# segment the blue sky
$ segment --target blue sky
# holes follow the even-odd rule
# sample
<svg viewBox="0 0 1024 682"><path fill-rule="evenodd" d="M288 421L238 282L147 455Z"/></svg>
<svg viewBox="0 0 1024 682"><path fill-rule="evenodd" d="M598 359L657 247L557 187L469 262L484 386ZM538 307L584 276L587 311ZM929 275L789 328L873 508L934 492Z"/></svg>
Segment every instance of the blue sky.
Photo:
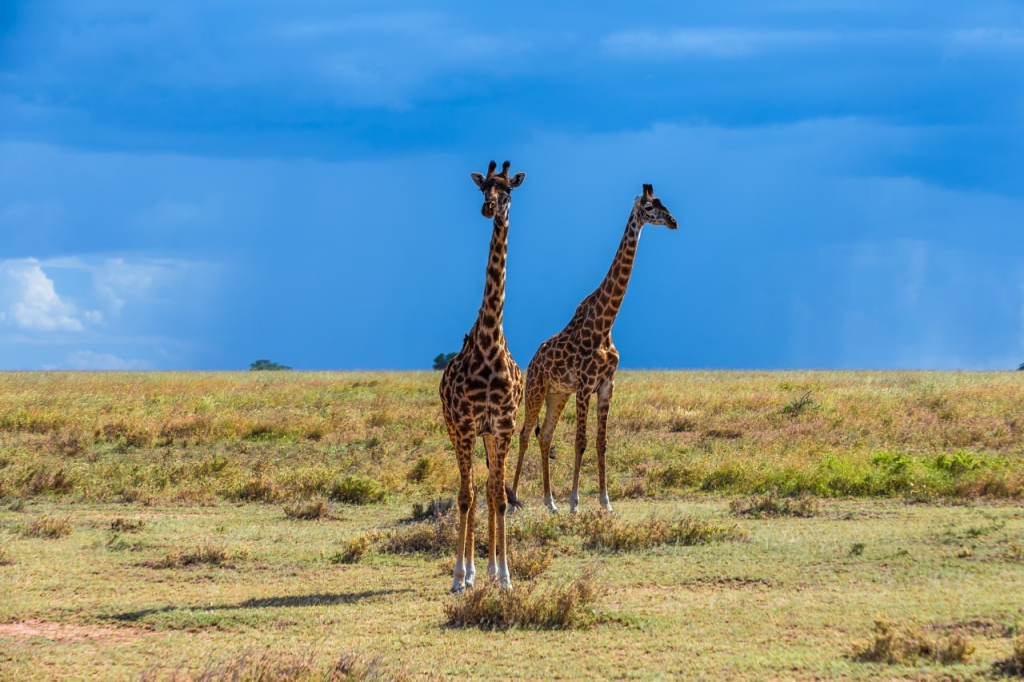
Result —
<svg viewBox="0 0 1024 682"><path fill-rule="evenodd" d="M294 1L287 3L200 1L60 0L3 4L0 10L0 369L233 369L264 357L302 369L424 368L439 351L458 350L480 304L490 227L469 174L506 159L529 177L512 198L505 329L514 356L524 368L540 342L559 331L606 272L641 184L650 183L681 224L677 233L649 225L644 231L629 292L613 332L625 368L1013 368L1024 361L1024 3L809 0L706 3L442 3Z"/></svg>

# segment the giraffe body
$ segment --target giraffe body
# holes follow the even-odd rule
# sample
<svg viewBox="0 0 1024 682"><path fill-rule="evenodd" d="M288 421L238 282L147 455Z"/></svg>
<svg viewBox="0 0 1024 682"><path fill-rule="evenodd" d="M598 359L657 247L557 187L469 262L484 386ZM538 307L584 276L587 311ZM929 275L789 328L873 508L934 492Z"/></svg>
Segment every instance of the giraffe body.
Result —
<svg viewBox="0 0 1024 682"><path fill-rule="evenodd" d="M475 494L473 475L473 450L477 436L482 438L487 456L488 474L486 493L488 512L488 578L497 579L501 588L511 588L505 537L505 516L509 502L517 504L514 495L509 496L505 483L505 466L516 423L516 414L523 395L523 380L521 372L508 350L502 326L508 221L512 189L520 185L526 176L521 172L509 179L507 161L501 173L494 173L496 165L492 160L486 177L474 172L472 177L485 196L482 214L494 220L488 260L484 298L476 322L465 338L463 347L444 370L439 388L446 428L455 449L460 476L458 500L459 526L451 591L457 593L473 586L475 578L474 556Z"/></svg>
<svg viewBox="0 0 1024 682"><path fill-rule="evenodd" d="M620 359L611 337L611 329L620 308L630 277L641 230L645 224L664 225L674 230L678 223L654 195L651 185L644 185L643 194L636 199L620 244L607 275L599 287L579 304L572 319L563 330L541 344L528 366L526 385L526 413L519 441L519 454L512 492L517 492L524 456L529 444L529 434L537 425L541 406L545 407L544 422L537 430L541 453L544 501L551 511L557 511L550 485L550 452L555 426L569 398L576 396L577 423L572 491L570 495L570 511L575 512L578 506L580 469L587 444L587 420L591 396L597 395L597 423L596 446L601 505L611 512L606 480L607 419L614 390L614 377Z"/></svg>

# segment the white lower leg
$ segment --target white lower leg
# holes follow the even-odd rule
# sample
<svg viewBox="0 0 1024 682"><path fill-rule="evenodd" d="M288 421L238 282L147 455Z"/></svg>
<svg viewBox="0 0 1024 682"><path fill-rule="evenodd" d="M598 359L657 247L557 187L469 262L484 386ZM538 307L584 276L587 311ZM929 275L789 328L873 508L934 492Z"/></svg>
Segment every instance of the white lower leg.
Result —
<svg viewBox="0 0 1024 682"><path fill-rule="evenodd" d="M512 584L510 576L510 573L507 562L507 557L503 556L498 564L498 578L499 588L503 590L512 590Z"/></svg>
<svg viewBox="0 0 1024 682"><path fill-rule="evenodd" d="M456 561L453 573L453 580L451 590L452 593L460 593L464 591L466 582L466 570L462 560L459 557Z"/></svg>
<svg viewBox="0 0 1024 682"><path fill-rule="evenodd" d="M544 500L546 505L551 512L557 512L558 509L554 502L552 494L546 495Z"/></svg>
<svg viewBox="0 0 1024 682"><path fill-rule="evenodd" d="M601 493L600 498L600 502L605 511L609 512L613 511L612 509L607 491Z"/></svg>

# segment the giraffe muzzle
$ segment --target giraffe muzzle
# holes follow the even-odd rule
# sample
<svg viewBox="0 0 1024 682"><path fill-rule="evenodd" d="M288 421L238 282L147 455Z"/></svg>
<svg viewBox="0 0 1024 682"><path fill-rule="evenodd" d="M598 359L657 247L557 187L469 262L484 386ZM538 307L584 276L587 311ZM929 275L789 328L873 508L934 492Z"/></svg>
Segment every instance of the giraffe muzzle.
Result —
<svg viewBox="0 0 1024 682"><path fill-rule="evenodd" d="M494 201L485 201L482 207L481 212L484 217L489 219L494 217L496 205Z"/></svg>

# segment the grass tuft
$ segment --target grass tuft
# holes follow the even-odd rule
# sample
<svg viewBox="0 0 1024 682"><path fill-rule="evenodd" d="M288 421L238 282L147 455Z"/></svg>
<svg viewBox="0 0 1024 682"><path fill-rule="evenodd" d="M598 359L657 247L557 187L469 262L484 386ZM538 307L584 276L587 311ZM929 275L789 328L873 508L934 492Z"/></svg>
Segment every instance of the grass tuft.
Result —
<svg viewBox="0 0 1024 682"><path fill-rule="evenodd" d="M618 552L635 551L666 545L688 546L706 544L719 540L742 539L746 535L734 525L718 525L687 518L670 521L653 516L637 522L624 521L612 516L601 513L593 516L581 515L580 523L584 549Z"/></svg>
<svg viewBox="0 0 1024 682"><path fill-rule="evenodd" d="M10 565L14 563L8 550L0 544L0 566Z"/></svg>
<svg viewBox="0 0 1024 682"><path fill-rule="evenodd" d="M68 516L59 517L55 516L40 516L28 522L21 530L21 534L26 537L58 538L67 536L71 534L73 530L73 524Z"/></svg>
<svg viewBox="0 0 1024 682"><path fill-rule="evenodd" d="M1024 634L1014 639L1012 653L1008 658L998 661L993 666L993 672L999 675L1009 677L1020 677L1024 678Z"/></svg>
<svg viewBox="0 0 1024 682"><path fill-rule="evenodd" d="M197 565L222 566L227 566L231 558L244 558L244 552L232 557L223 545L212 543L206 543L197 547L183 550L174 550L162 558L145 564L152 568L160 569L179 568Z"/></svg>
<svg viewBox="0 0 1024 682"><path fill-rule="evenodd" d="M299 520L316 520L330 518L329 508L326 500L319 499L309 501L292 503L284 505L283 510L287 518Z"/></svg>
<svg viewBox="0 0 1024 682"><path fill-rule="evenodd" d="M347 539L343 542L341 551L334 554L329 558L331 562L337 564L349 564L356 563L360 560L372 549L374 541L377 539L377 534L371 533Z"/></svg>
<svg viewBox="0 0 1024 682"><path fill-rule="evenodd" d="M293 654L262 650L248 652L236 657L195 670L187 669L167 671L155 666L145 670L139 678L140 682L382 682L410 682L413 678L403 670L393 669L384 665L379 657L368 659L352 652L346 652L331 664L318 664L314 653Z"/></svg>
<svg viewBox="0 0 1024 682"><path fill-rule="evenodd" d="M776 492L772 491L761 495L756 494L747 499L733 499L730 503L730 510L734 515L756 518L763 518L785 516L789 516L806 518L814 516L818 513L818 504L813 498L807 497L792 498L788 497L780 497Z"/></svg>
<svg viewBox="0 0 1024 682"><path fill-rule="evenodd" d="M115 533L128 533L139 532L146 526L146 522L141 519L129 519L122 517L118 517L113 520L110 525L110 530Z"/></svg>
<svg viewBox="0 0 1024 682"><path fill-rule="evenodd" d="M503 630L512 628L533 629L563 629L584 627L594 621L592 606L601 591L592 573L588 571L577 579L542 589L535 583L521 585L510 591L501 591L490 581L456 597L444 607L447 625L454 628L468 627L489 630Z"/></svg>
<svg viewBox="0 0 1024 682"><path fill-rule="evenodd" d="M886 620L880 619L875 621L873 637L867 641L856 645L851 655L852 659L859 662L870 662L905 665L915 665L920 661L944 664L953 664L966 662L976 649L968 637L958 632L934 639L915 628L907 626L897 626Z"/></svg>

